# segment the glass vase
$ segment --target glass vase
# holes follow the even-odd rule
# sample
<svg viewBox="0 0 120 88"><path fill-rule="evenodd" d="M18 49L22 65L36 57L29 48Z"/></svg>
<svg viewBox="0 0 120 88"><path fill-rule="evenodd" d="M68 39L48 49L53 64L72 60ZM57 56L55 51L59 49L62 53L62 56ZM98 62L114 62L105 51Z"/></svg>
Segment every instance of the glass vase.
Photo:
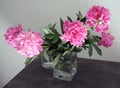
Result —
<svg viewBox="0 0 120 88"><path fill-rule="evenodd" d="M41 56L41 61L42 67L46 68L47 69L52 69L53 67L52 63L53 65L53 56L51 54L49 57L49 61L46 60L44 56Z"/></svg>
<svg viewBox="0 0 120 88"><path fill-rule="evenodd" d="M53 71L54 69L53 75L54 77L62 80L71 81L75 74L76 74L77 70L77 62L76 61L77 57L77 53L73 52L72 54L63 56L59 59L58 64L54 67Z"/></svg>

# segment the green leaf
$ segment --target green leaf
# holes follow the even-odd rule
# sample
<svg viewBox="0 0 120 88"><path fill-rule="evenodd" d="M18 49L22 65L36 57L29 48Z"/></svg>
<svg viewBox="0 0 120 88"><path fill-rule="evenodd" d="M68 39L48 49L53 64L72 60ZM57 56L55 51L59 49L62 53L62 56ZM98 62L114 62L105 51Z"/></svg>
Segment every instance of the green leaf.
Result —
<svg viewBox="0 0 120 88"><path fill-rule="evenodd" d="M86 50L86 49L90 47L86 45L81 46L84 47L82 48Z"/></svg>
<svg viewBox="0 0 120 88"><path fill-rule="evenodd" d="M60 35L55 28L56 24L56 23L53 25L49 24L48 27L49 33Z"/></svg>
<svg viewBox="0 0 120 88"><path fill-rule="evenodd" d="M62 34L64 33L63 26L63 21L60 17L60 22Z"/></svg>
<svg viewBox="0 0 120 88"><path fill-rule="evenodd" d="M93 41L95 42L99 42L100 38L99 36L93 36Z"/></svg>
<svg viewBox="0 0 120 88"><path fill-rule="evenodd" d="M75 52L81 52L82 50L82 48L80 47L78 48L77 46L75 49Z"/></svg>
<svg viewBox="0 0 120 88"><path fill-rule="evenodd" d="M44 52L42 51L40 54L40 56L44 56Z"/></svg>
<svg viewBox="0 0 120 88"><path fill-rule="evenodd" d="M71 46L73 47L69 50L72 51L74 50L76 46Z"/></svg>
<svg viewBox="0 0 120 88"><path fill-rule="evenodd" d="M44 29L43 28L44 34L53 34L52 30L51 30L48 28Z"/></svg>
<svg viewBox="0 0 120 88"><path fill-rule="evenodd" d="M70 50L66 50L63 54L62 56L67 55L65 54L70 54L72 52Z"/></svg>
<svg viewBox="0 0 120 88"><path fill-rule="evenodd" d="M44 33L44 34L48 34L49 32L49 30L47 29L43 29Z"/></svg>
<svg viewBox="0 0 120 88"><path fill-rule="evenodd" d="M91 58L93 51L92 45L90 43L88 53Z"/></svg>
<svg viewBox="0 0 120 88"><path fill-rule="evenodd" d="M27 58L25 62L25 66L26 65L30 64L33 58Z"/></svg>
<svg viewBox="0 0 120 88"><path fill-rule="evenodd" d="M53 33L54 34L58 35L59 36L60 35L57 30L58 29L53 28L49 28Z"/></svg>
<svg viewBox="0 0 120 88"><path fill-rule="evenodd" d="M66 45L67 44L63 42L58 45L58 49L64 48Z"/></svg>
<svg viewBox="0 0 120 88"><path fill-rule="evenodd" d="M100 56L102 55L102 51L101 50L95 43L92 43L92 45Z"/></svg>
<svg viewBox="0 0 120 88"><path fill-rule="evenodd" d="M83 17L81 11L78 12L80 17L82 18Z"/></svg>
<svg viewBox="0 0 120 88"><path fill-rule="evenodd" d="M45 53L43 53L45 58L49 63L49 56L47 52L47 49L46 48L43 52Z"/></svg>
<svg viewBox="0 0 120 88"><path fill-rule="evenodd" d="M58 55L57 53L56 59L55 57L53 64L53 68L58 62L58 61L62 54L60 53Z"/></svg>
<svg viewBox="0 0 120 88"><path fill-rule="evenodd" d="M56 24L56 23L51 27L54 28L55 28Z"/></svg>
<svg viewBox="0 0 120 88"><path fill-rule="evenodd" d="M58 37L54 37L53 41L50 42L55 43L58 41Z"/></svg>
<svg viewBox="0 0 120 88"><path fill-rule="evenodd" d="M72 21L72 20L68 15L67 18L71 23Z"/></svg>
<svg viewBox="0 0 120 88"><path fill-rule="evenodd" d="M79 10L78 14L76 13L77 16L80 21L83 17L81 12Z"/></svg>
<svg viewBox="0 0 120 88"><path fill-rule="evenodd" d="M48 28L51 28L52 26L52 24L50 22L48 25Z"/></svg>
<svg viewBox="0 0 120 88"><path fill-rule="evenodd" d="M85 17L81 19L81 22L85 23L86 19L86 17Z"/></svg>
<svg viewBox="0 0 120 88"><path fill-rule="evenodd" d="M49 50L48 52L51 56L52 53L53 55L55 51L56 53L57 49L51 49L53 50Z"/></svg>
<svg viewBox="0 0 120 88"><path fill-rule="evenodd" d="M43 36L45 37L43 38L53 39L54 37L54 35L52 34L47 34Z"/></svg>

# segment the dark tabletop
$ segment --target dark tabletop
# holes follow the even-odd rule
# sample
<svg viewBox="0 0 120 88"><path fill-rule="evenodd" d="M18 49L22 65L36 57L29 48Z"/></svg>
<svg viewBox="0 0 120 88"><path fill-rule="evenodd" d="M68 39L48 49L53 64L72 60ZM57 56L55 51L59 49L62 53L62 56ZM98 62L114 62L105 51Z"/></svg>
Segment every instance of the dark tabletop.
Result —
<svg viewBox="0 0 120 88"><path fill-rule="evenodd" d="M104 61L95 60L87 59L82 59L78 58L78 66L77 70L78 70L76 75L75 76L72 81L68 82L69 81L58 80L60 79L53 78L53 71L49 69L42 68L40 61L40 60L35 61L33 62L28 66L24 69L17 75L5 86L2 88L120 88L120 63Z"/></svg>

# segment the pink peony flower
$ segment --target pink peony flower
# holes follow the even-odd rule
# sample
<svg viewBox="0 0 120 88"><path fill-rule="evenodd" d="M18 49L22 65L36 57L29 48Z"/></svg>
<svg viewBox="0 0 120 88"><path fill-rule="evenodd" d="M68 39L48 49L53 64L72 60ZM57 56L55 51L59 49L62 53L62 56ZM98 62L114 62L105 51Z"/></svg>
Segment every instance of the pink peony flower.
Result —
<svg viewBox="0 0 120 88"><path fill-rule="evenodd" d="M7 30L7 31L4 36L5 36L5 41L6 39L7 43L11 45L14 44L14 41L17 36L22 30L22 26L20 25L17 26L19 27L9 27Z"/></svg>
<svg viewBox="0 0 120 88"><path fill-rule="evenodd" d="M29 58L35 56L39 55L41 53L39 52L43 50L43 49L41 45L43 44L43 41L41 37L41 34L39 33L31 32L30 30L27 32L22 31L20 34L19 32L19 34L15 40L14 45L14 46L17 50L18 52L24 55Z"/></svg>
<svg viewBox="0 0 120 88"><path fill-rule="evenodd" d="M103 46L108 48L109 47L113 44L114 36L110 35L110 33L102 32L102 36L100 41L99 41L98 45L100 46L104 45Z"/></svg>
<svg viewBox="0 0 120 88"><path fill-rule="evenodd" d="M63 29L65 33L71 25L71 22L68 20L66 20L63 25Z"/></svg>
<svg viewBox="0 0 120 88"><path fill-rule="evenodd" d="M93 6L91 10L90 8L86 15L87 21L86 20L86 24L88 27L92 27L96 28L96 32L104 31L108 30L110 21L110 17L111 15L108 9L105 8L100 6Z"/></svg>
<svg viewBox="0 0 120 88"><path fill-rule="evenodd" d="M87 30L84 26L83 28L83 23L79 21L75 21L71 22L67 20L66 20L63 25L64 32L65 32L60 38L63 40L67 42L69 41L71 45L75 45L77 47L82 46L84 41L85 41L85 39L87 35Z"/></svg>

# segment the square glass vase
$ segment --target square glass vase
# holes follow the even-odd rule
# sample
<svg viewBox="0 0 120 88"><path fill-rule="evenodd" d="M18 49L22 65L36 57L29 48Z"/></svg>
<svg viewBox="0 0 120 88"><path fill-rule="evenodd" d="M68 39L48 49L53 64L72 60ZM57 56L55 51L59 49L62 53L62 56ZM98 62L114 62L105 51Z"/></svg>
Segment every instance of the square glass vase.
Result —
<svg viewBox="0 0 120 88"><path fill-rule="evenodd" d="M53 69L53 64L52 66L53 62L53 56L51 54L49 57L49 61L46 60L44 56L41 56L41 63L43 68L49 69Z"/></svg>
<svg viewBox="0 0 120 88"><path fill-rule="evenodd" d="M76 61L77 57L77 53L75 52L71 53L73 54L63 56L61 57L60 58L57 64L53 69L53 74L54 78L56 78L67 81L71 81L75 75L77 71L77 62Z"/></svg>

